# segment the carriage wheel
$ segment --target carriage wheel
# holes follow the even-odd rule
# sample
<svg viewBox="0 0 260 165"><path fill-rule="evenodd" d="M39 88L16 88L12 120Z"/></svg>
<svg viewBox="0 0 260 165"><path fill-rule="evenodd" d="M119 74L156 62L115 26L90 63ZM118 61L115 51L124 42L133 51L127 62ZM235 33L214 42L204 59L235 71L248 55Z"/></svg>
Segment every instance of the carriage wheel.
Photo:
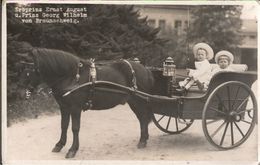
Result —
<svg viewBox="0 0 260 165"><path fill-rule="evenodd" d="M251 89L245 84L241 82L230 81L222 84L217 87L209 96L204 107L202 117L202 123L203 131L208 141L215 147L222 150L232 149L244 143L248 138L252 132L254 128L257 118L257 106L256 99Z"/></svg>
<svg viewBox="0 0 260 165"><path fill-rule="evenodd" d="M188 129L192 124L194 120L190 119L190 120L181 119L176 117L167 116L165 115L155 114L154 112L152 119L155 125L162 131L169 134L178 134Z"/></svg>

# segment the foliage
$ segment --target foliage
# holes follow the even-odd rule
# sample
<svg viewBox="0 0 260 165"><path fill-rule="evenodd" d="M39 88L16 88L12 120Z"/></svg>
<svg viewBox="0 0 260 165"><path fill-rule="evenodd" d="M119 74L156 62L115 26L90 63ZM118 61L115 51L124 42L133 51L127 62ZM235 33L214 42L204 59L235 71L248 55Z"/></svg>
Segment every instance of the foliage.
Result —
<svg viewBox="0 0 260 165"><path fill-rule="evenodd" d="M163 36L159 38L160 29L148 26L147 22L147 18L141 18L139 12L133 6L127 5L92 5L86 4L84 5L70 4L69 7L86 7L88 12L88 18L82 18L78 24L38 24L34 23L26 24L21 22L21 20L15 17L14 9L16 4L7 4L7 31L8 35L7 40L7 69L8 73L7 78L8 87L7 92L9 101L19 101L16 82L19 78L20 62L23 59L15 54L28 51L31 47L40 47L64 50L72 53L82 58L96 58L96 60L110 60L123 58L127 59L129 58L138 57L143 64L151 66L161 66L168 55L173 57L177 66L183 68L188 67L187 63L193 62L192 48L188 46L198 42L208 42L216 52L223 49L233 52L240 43L241 39L239 32L242 24L240 18L241 10L241 6L223 6L219 5L209 6L193 6L191 11L193 16L189 29L180 35L171 29ZM37 7L42 7L49 6L49 4L28 4L26 5ZM69 5L63 4L52 4L51 7L61 7L64 9Z"/></svg>
<svg viewBox="0 0 260 165"><path fill-rule="evenodd" d="M70 52L82 58L96 58L96 60L110 60L123 58L126 59L137 57L145 64L156 66L160 65L162 63L158 59L162 60L167 56L164 50L164 44L166 41L157 37L158 29L149 27L147 24L147 18L141 18L138 11L133 6L127 5L91 5L87 4L83 5L72 4L68 5L64 4L52 4L51 7L60 7L65 10L68 7L86 7L88 12L88 18L82 18L78 24L57 24L52 24L22 23L20 19L16 18L14 10L17 4L7 4L7 30L8 35L7 42L7 74L8 87L7 91L9 103L13 104L8 107L9 116L19 116L22 111L27 109L18 107L28 106L28 109L33 107L33 100L28 100L26 105L22 103L17 92L17 82L19 78L19 72L21 67L20 63L23 59L16 54L26 52L32 47L39 47L57 49ZM27 7L39 7L44 8L51 5L49 4L26 4ZM14 106L17 108L10 108Z"/></svg>
<svg viewBox="0 0 260 165"><path fill-rule="evenodd" d="M241 44L242 39L239 33L242 25L242 21L240 18L242 6L227 5L224 6L220 5L216 5L212 6L197 6L192 9L192 16L193 14L191 26L188 35L189 43L205 42L211 45L215 52L222 50L227 50L233 52L236 50L238 45Z"/></svg>
<svg viewBox="0 0 260 165"><path fill-rule="evenodd" d="M133 6L127 5L80 5L80 7L86 7L88 11L88 17L81 20L79 24L23 24L16 19L11 11L8 17L9 34L22 34L19 38L30 43L35 47L41 47L58 49L68 51L83 58L96 58L96 60L101 60L125 58L126 59L136 57L143 59L146 64L157 64L150 58L146 59L145 57L151 57L158 56L158 53L164 55L163 49L163 45L166 41L158 38L157 34L160 30L152 28L147 25L147 18L140 18L139 12L135 10ZM66 5L56 5L56 7L61 7L66 8ZM9 6L9 11L13 10L13 6ZM40 7L45 7L42 3Z"/></svg>
<svg viewBox="0 0 260 165"><path fill-rule="evenodd" d="M58 106L54 99L52 95L49 94L44 92L41 92L36 95L32 95L29 99L25 100L21 100L17 99L14 103L14 101L9 101L8 99L7 110L8 108L7 115L7 126L9 126L13 123L30 118L37 118L41 115L44 114L46 115L54 113L59 113L58 108Z"/></svg>

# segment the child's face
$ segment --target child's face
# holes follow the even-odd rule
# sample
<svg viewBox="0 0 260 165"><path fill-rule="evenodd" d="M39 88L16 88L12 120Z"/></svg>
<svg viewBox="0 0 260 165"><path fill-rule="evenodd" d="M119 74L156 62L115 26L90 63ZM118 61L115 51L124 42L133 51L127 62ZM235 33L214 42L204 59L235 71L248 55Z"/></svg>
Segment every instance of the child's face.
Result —
<svg viewBox="0 0 260 165"><path fill-rule="evenodd" d="M221 69L224 69L228 67L229 66L229 62L228 58L224 56L225 57L219 57L219 59L218 64Z"/></svg>
<svg viewBox="0 0 260 165"><path fill-rule="evenodd" d="M202 61L206 59L207 57L207 52L203 49L198 49L196 56L196 60L198 61Z"/></svg>

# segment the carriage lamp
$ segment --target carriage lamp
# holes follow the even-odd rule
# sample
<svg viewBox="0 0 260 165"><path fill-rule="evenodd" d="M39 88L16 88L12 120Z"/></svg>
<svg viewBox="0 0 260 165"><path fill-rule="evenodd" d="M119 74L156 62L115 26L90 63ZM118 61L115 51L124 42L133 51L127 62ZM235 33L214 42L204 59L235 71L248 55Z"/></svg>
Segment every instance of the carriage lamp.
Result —
<svg viewBox="0 0 260 165"><path fill-rule="evenodd" d="M96 59L90 59L91 64L90 67L90 75L93 83L96 79L96 69L94 61Z"/></svg>
<svg viewBox="0 0 260 165"><path fill-rule="evenodd" d="M133 61L137 63L140 63L140 60L138 58L134 58Z"/></svg>
<svg viewBox="0 0 260 165"><path fill-rule="evenodd" d="M175 67L174 62L172 58L173 57L169 57L164 61L163 66L163 76L168 76L170 77L175 76L175 71L176 65Z"/></svg>

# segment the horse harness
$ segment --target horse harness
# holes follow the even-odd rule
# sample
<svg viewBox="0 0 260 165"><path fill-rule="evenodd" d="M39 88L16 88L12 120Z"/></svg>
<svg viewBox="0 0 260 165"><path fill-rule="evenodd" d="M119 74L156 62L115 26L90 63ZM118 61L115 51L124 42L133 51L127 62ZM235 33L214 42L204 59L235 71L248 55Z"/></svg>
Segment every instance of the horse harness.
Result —
<svg viewBox="0 0 260 165"><path fill-rule="evenodd" d="M91 65L90 63L89 74L89 82L91 82L90 90L89 92L89 96L84 108L83 111L85 111L92 108L93 106L93 101L92 101L94 96L95 88L95 82L97 78L96 66L94 60L95 59L90 59ZM133 91L137 90L137 85L135 72L130 62L126 60L123 59L122 61L128 66L131 72L132 75L131 86L129 86L135 90ZM82 66L83 68L83 64L80 62L79 61L76 77L76 81L79 82L80 76L79 71Z"/></svg>
<svg viewBox="0 0 260 165"><path fill-rule="evenodd" d="M92 108L93 104L93 100L95 88L95 82L97 78L96 66L95 65L94 59L90 59L89 77L89 81L87 82L91 82L90 90L88 99L85 105L84 110L84 111ZM135 92L137 90L137 86L135 72L130 62L126 60L123 59L122 61L128 66L131 72L132 76L131 85L130 83L130 88L134 89ZM25 63L25 64L33 66L33 72L40 75L41 78L39 63L38 58L35 56L33 56L34 60L34 63ZM77 72L75 77L77 84L79 81L81 76L80 75L80 68L84 67L83 66L82 62L78 62L77 68ZM61 80L58 80L53 83L53 84L55 83L56 85L56 83Z"/></svg>
<svg viewBox="0 0 260 165"><path fill-rule="evenodd" d="M131 85L130 87L134 89L135 90L137 90L137 85L135 72L130 62L126 60L121 60L124 62L128 65L131 71L132 76Z"/></svg>

